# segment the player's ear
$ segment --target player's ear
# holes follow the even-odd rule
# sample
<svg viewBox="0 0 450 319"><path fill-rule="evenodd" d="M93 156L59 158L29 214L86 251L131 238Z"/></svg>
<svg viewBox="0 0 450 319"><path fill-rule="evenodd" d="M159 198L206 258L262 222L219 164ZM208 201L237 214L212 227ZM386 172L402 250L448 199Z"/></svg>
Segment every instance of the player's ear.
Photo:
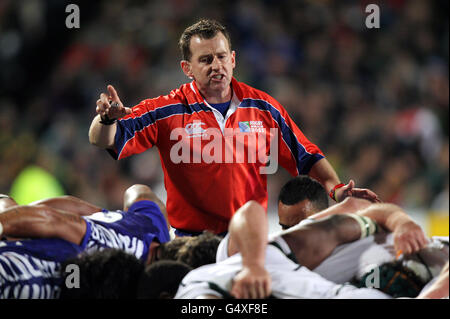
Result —
<svg viewBox="0 0 450 319"><path fill-rule="evenodd" d="M193 75L192 73L191 66L190 62L186 60L182 60L180 63L182 69L185 75L190 78L193 79Z"/></svg>
<svg viewBox="0 0 450 319"><path fill-rule="evenodd" d="M233 70L235 68L236 64L235 55L235 51L233 51L235 50L231 51L231 58Z"/></svg>

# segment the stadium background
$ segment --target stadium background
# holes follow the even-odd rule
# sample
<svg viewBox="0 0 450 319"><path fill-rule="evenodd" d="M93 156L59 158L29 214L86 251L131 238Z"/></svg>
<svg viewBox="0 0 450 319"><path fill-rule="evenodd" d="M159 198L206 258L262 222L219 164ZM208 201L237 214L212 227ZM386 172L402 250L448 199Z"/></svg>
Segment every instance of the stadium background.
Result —
<svg viewBox="0 0 450 319"><path fill-rule="evenodd" d="M121 209L123 191L134 182L148 184L165 200L162 173L156 148L116 163L106 152L88 144L88 129L95 112L95 102L108 83L114 85L125 104L131 106L146 98L165 94L188 80L180 70L177 41L184 28L202 17L216 18L228 27L237 56L236 78L269 93L281 102L308 138L319 146L345 182L352 177L358 186L372 189L385 201L401 205L422 225L429 235L449 235L449 81L448 76L449 38L448 1L402 0L380 1L255 1L211 1L189 0L117 1L0 0L0 193L10 194L23 204L38 199L61 194L70 194L111 209ZM269 176L269 203L270 231L279 230L276 220L276 199L278 191L290 176L281 168L277 174ZM379 29L367 29L364 23L366 16L364 9L370 3L379 4L382 24ZM81 14L80 29L66 29L66 6L71 3L78 4Z"/></svg>

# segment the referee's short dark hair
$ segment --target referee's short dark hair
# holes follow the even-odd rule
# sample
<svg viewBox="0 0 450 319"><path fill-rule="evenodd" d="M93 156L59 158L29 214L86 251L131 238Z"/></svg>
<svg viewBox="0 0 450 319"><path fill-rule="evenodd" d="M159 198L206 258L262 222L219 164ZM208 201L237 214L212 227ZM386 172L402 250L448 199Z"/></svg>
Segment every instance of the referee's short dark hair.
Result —
<svg viewBox="0 0 450 319"><path fill-rule="evenodd" d="M192 54L190 47L190 41L193 36L197 36L203 39L210 39L216 36L220 31L226 38L231 51L231 41L230 36L226 28L222 24L215 20L209 19L202 19L185 29L180 38L179 43L180 51L181 49L182 59L185 60L190 61Z"/></svg>
<svg viewBox="0 0 450 319"><path fill-rule="evenodd" d="M328 196L325 190L321 184L317 181L309 176L304 175L300 175L288 181L281 189L278 199L282 203L286 205L294 205L306 199L309 200L318 211L328 208Z"/></svg>

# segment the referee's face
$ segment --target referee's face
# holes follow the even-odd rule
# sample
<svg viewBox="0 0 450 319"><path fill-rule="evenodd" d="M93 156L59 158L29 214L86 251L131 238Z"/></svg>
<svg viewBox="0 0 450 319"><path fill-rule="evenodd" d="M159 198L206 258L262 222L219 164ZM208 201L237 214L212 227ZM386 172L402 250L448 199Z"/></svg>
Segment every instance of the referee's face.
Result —
<svg viewBox="0 0 450 319"><path fill-rule="evenodd" d="M226 37L221 32L211 39L203 39L197 36L193 36L190 43L191 57L190 61L182 61L181 65L185 74L195 80L199 89L208 101L215 103L227 102L231 97L230 85L235 65L235 52L230 50Z"/></svg>

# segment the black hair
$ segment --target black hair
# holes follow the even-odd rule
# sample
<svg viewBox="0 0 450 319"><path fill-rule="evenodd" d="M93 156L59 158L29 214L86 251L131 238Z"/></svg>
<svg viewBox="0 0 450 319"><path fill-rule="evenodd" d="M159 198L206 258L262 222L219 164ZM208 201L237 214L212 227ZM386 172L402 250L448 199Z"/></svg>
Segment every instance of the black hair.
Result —
<svg viewBox="0 0 450 319"><path fill-rule="evenodd" d="M104 250L91 253L82 253L79 257L65 261L61 267L62 281L60 299L135 299L139 279L145 269L144 263L135 257L135 256L118 249L109 248ZM78 266L79 272L79 287L69 288L66 282L71 274L64 271L68 265L74 265Z"/></svg>
<svg viewBox="0 0 450 319"><path fill-rule="evenodd" d="M179 261L167 260L159 260L147 266L144 273L140 276L139 283L137 290L137 299L172 299L175 295L182 280L188 272L192 270L193 268Z"/></svg>
<svg viewBox="0 0 450 319"><path fill-rule="evenodd" d="M310 201L317 210L318 211L328 208L328 196L325 190L321 184L317 181L309 176L304 175L300 175L288 181L281 189L278 199L281 202L286 205L294 205L306 199Z"/></svg>
<svg viewBox="0 0 450 319"><path fill-rule="evenodd" d="M191 240L191 237L177 237L165 243L161 244L158 248L158 260L177 260L177 256L180 249L190 240Z"/></svg>
<svg viewBox="0 0 450 319"><path fill-rule="evenodd" d="M208 231L204 231L201 235L195 237L191 237L189 241L187 241L185 245L181 247L177 255L177 260L185 263L194 268L199 267L203 265L214 263L216 262L216 255L218 247L222 238Z"/></svg>
<svg viewBox="0 0 450 319"><path fill-rule="evenodd" d="M404 297L414 298L417 297L425 285L427 283L423 280L411 270L404 266L403 261L397 260L398 261L388 262L383 264L378 267L379 275L379 287L374 287L395 298ZM366 280L370 280L369 276L374 276L373 272L370 272L363 275L361 279L353 279L352 284L360 288L366 287Z"/></svg>

